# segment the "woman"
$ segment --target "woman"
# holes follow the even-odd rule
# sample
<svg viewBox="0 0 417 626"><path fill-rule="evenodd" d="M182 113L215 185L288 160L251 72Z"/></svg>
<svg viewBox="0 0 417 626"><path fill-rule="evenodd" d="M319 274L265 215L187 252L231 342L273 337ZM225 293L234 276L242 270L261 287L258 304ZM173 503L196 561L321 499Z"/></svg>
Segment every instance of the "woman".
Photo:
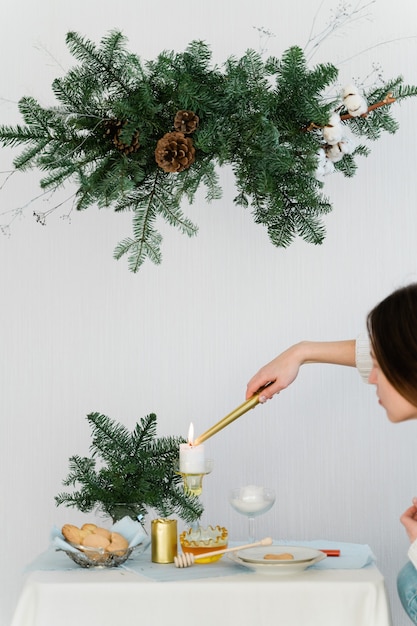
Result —
<svg viewBox="0 0 417 626"><path fill-rule="evenodd" d="M367 321L368 338L353 340L330 342L314 342L304 341L290 347L262 368L252 377L247 386L246 397L250 397L261 387L269 383L260 399L261 403L267 401L290 385L296 378L301 366L308 363L326 363L357 367L362 377L370 383L375 385L379 402L385 410L389 420L395 423L417 418L417 284L412 284L395 291L381 302L368 314ZM417 625L417 498L413 498L413 504L400 517L411 543L408 554L410 560L400 572L397 581L398 592L404 608L413 622Z"/></svg>

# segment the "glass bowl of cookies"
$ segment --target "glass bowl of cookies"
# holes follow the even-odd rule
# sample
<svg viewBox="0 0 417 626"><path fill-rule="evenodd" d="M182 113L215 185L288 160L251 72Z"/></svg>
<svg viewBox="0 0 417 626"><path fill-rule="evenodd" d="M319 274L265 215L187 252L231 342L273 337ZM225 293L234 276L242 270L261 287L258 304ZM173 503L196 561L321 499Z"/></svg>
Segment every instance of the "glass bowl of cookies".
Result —
<svg viewBox="0 0 417 626"><path fill-rule="evenodd" d="M134 553L141 554L149 544L149 538L140 523L126 518L116 523L112 528L108 529L93 523L85 523L80 527L69 523L62 526L61 530L55 529L53 540L56 549L64 551L70 559L83 568L100 567L116 567L124 563Z"/></svg>

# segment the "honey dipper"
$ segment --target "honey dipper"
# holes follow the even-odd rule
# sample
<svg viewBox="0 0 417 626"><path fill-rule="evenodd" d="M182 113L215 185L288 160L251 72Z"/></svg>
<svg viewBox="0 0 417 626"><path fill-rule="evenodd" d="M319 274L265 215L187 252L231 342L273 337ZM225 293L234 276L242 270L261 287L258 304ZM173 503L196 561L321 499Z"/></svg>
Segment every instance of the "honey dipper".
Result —
<svg viewBox="0 0 417 626"><path fill-rule="evenodd" d="M174 557L174 563L177 568L185 568L190 566L200 559L206 558L212 556L219 555L230 552L237 551L249 548L260 546L266 546L270 545L274 542L271 537L267 537L257 542L219 550L201 554L197 555L187 552L178 555Z"/></svg>

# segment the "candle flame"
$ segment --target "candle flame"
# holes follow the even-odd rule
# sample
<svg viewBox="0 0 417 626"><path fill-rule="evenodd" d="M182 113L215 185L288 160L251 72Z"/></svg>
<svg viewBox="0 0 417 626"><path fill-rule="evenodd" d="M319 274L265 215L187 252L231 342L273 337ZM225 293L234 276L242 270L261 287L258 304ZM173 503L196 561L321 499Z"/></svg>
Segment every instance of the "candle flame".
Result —
<svg viewBox="0 0 417 626"><path fill-rule="evenodd" d="M194 427L192 422L191 422L189 427L188 436L188 444L191 446L193 446L194 436Z"/></svg>

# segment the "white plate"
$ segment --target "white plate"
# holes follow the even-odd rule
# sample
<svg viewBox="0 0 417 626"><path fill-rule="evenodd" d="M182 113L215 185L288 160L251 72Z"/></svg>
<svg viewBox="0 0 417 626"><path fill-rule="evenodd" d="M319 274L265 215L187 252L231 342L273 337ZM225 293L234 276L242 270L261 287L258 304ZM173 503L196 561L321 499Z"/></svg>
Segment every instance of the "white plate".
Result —
<svg viewBox="0 0 417 626"><path fill-rule="evenodd" d="M311 561L316 559L323 554L319 550L303 546L271 545L271 546L250 548L236 552L237 556L244 561L262 564L291 563L298 562ZM265 559L265 555L280 555L283 554L291 554L293 558L285 559Z"/></svg>
<svg viewBox="0 0 417 626"><path fill-rule="evenodd" d="M262 574L273 575L291 575L300 573L315 563L322 560L327 557L323 552L310 548L298 546L273 546L256 548L239 551L230 555L230 558L236 563ZM281 553L289 553L293 555L295 559L281 560L264 560L265 554L279 554Z"/></svg>

